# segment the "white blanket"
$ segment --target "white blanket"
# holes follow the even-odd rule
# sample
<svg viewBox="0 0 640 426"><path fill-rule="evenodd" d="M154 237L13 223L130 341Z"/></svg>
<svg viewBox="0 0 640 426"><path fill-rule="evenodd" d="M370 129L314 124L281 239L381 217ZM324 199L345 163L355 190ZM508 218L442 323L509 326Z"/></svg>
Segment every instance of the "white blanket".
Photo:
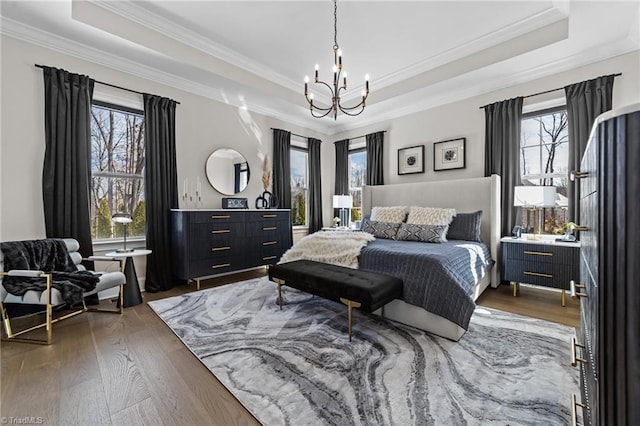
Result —
<svg viewBox="0 0 640 426"><path fill-rule="evenodd" d="M299 260L308 260L348 267L358 269L358 256L362 248L369 242L376 238L372 235L365 232L343 231L321 231L306 236L299 241L284 253L279 263L284 263Z"/></svg>

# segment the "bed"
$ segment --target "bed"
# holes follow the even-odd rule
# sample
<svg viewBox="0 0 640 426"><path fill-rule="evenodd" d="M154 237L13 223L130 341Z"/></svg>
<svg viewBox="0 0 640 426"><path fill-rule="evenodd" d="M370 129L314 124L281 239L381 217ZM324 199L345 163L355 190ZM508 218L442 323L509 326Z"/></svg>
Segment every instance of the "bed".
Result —
<svg viewBox="0 0 640 426"><path fill-rule="evenodd" d="M431 182L423 182L363 187L363 214L369 214L374 206L412 205L430 207L455 208L457 212L473 212L479 210L483 211L481 222L481 236L486 245L493 260L497 260L500 237L500 177L495 174L489 177ZM389 319L413 326L447 338L456 341L463 335L466 329L455 322L403 300L397 299L385 306L385 317ZM498 263L495 261L489 272L471 286L469 293L469 302L473 303L488 286L498 287L500 274ZM447 249L451 244L433 244L433 249ZM364 269L374 270L379 269L374 267L368 262ZM440 301L446 304L446 299ZM452 240L453 244L460 243Z"/></svg>
<svg viewBox="0 0 640 426"><path fill-rule="evenodd" d="M365 222L365 227L378 238L366 232L331 231L312 234L302 239L283 255L281 262L303 259L346 266L397 277L403 280L403 298L394 300L385 306L384 317L457 341L465 332L475 307L475 301L490 284L496 287L500 283L497 262L500 236L499 193L499 175L482 178L363 187L363 215L368 216L374 208L377 217L382 210L394 212L394 220ZM466 238L450 239L450 235L455 235L452 221L447 234L447 242L434 243L413 241L400 241L400 229L407 230L407 224L400 225L406 216L393 206L407 206L455 209L456 220L464 222L464 217L474 217L475 241ZM478 214L471 214L482 210L480 236L477 232ZM411 209L429 214L433 209ZM371 231L369 225L381 227ZM430 234L418 240L429 240ZM453 212L449 210L448 223ZM373 313L381 314L380 310Z"/></svg>

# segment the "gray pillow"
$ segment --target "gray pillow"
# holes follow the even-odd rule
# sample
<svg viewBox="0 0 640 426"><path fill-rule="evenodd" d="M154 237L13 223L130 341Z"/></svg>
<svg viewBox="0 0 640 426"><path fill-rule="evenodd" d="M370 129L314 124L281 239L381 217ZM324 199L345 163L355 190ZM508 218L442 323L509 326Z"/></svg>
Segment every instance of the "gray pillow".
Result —
<svg viewBox="0 0 640 426"><path fill-rule="evenodd" d="M469 241L482 242L481 235L481 224L482 210L471 213L458 213L453 219L449 227L447 235L447 239L452 240L465 240Z"/></svg>
<svg viewBox="0 0 640 426"><path fill-rule="evenodd" d="M397 234L400 227L400 223L378 222L379 221L364 220L362 227L362 231L367 232L378 238L395 240Z"/></svg>
<svg viewBox="0 0 640 426"><path fill-rule="evenodd" d="M397 240L409 241L413 241L433 243L439 243L446 242L447 232L448 225L426 225L402 223L397 235Z"/></svg>

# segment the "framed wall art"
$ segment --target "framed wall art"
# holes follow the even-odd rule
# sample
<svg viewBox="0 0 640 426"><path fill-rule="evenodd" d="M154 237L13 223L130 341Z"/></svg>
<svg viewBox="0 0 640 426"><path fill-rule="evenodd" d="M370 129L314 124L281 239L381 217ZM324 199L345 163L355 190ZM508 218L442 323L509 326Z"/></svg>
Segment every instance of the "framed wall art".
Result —
<svg viewBox="0 0 640 426"><path fill-rule="evenodd" d="M450 140L434 143L433 147L434 155L434 171L438 171L465 168L465 158L466 160L465 150L466 138L459 138Z"/></svg>
<svg viewBox="0 0 640 426"><path fill-rule="evenodd" d="M417 146L398 149L398 175L418 173L424 173L424 145Z"/></svg>

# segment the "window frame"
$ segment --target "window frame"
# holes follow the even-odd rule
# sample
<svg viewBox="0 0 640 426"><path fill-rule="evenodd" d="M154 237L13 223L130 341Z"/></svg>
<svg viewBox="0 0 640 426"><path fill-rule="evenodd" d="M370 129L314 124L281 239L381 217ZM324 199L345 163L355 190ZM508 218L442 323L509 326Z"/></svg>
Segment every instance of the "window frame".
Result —
<svg viewBox="0 0 640 426"><path fill-rule="evenodd" d="M107 109L116 112L136 115L142 117L144 126L146 126L144 110L112 102L96 99L92 99L91 108L95 106L103 109ZM91 163L89 164L91 180L95 177L105 178L128 179L136 179L142 181L143 189L142 195L144 195L145 178L144 173L140 174L122 173L94 170L92 162L93 156L93 141L92 139L91 156ZM100 249L109 250L113 247L119 247L124 240L124 236L118 236L109 238L92 238L92 244ZM141 235L131 236L127 233L127 242L131 242L133 247L138 248L144 247L146 240L146 235ZM144 143L144 155L146 159L146 130L145 128Z"/></svg>
<svg viewBox="0 0 640 426"><path fill-rule="evenodd" d="M291 152L296 151L303 152L306 156L305 166L306 170L305 177L306 175L306 180L304 188L305 198L305 224L293 225L293 228L296 229L308 228L309 212L309 155L308 142L300 138L296 138L292 135L291 143L290 148L290 163L291 161ZM293 182L291 182L290 191L291 189L292 203L292 224L294 222L293 215Z"/></svg>
<svg viewBox="0 0 640 426"><path fill-rule="evenodd" d="M530 184L533 180L538 182L535 186L545 185L545 180L552 179L569 179L570 170L567 163L567 172L523 174L522 165L519 164L518 169L519 177L522 185ZM541 117L564 112L567 116L567 108L566 104L556 105L556 106L532 110L522 115L521 122L537 117ZM557 211L562 211L562 215L565 221L568 221L567 212L572 201L568 196L567 199L567 206L558 205L552 208L543 208L544 220L545 226L541 233L544 235L557 235L559 228L553 227L556 233L547 231L547 220L551 217L556 218L555 213L548 214L552 210ZM546 144L541 141L537 144L528 146L523 146L523 133L521 124L520 137L518 151L520 162L524 153L522 150L535 147L540 149L539 156L539 166L541 171L543 162L544 154L542 150ZM527 223L530 222L529 212L524 213L524 209L520 209L517 223L523 225L525 216L527 217ZM572 142L568 133L568 115L567 118L567 139L565 142L568 148Z"/></svg>
<svg viewBox="0 0 640 426"><path fill-rule="evenodd" d="M366 147L366 139L364 143L360 142L357 143L349 142L348 156L349 168L348 172L349 178L348 180L349 184L349 195L353 195L353 191L357 191L360 192L360 196L361 204L359 207L352 207L350 210L350 222L353 215L353 210L360 210L360 222L363 218L362 203L362 188L366 183L367 178L366 173L366 162L365 165L365 173L363 185L359 187L351 187L351 180L350 178L352 170L351 169L351 161L350 157L352 154L356 154L364 152L366 157L367 152Z"/></svg>

